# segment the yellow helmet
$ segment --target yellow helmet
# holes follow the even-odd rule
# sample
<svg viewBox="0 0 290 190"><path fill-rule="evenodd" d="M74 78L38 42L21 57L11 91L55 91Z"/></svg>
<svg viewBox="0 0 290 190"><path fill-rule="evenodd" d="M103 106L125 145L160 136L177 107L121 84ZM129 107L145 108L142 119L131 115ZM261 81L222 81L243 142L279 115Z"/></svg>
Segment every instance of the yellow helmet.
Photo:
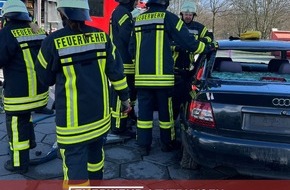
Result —
<svg viewBox="0 0 290 190"><path fill-rule="evenodd" d="M77 21L84 21L88 20L89 21L91 20L89 12L89 7L88 0L57 0L57 10L64 15L67 19Z"/></svg>
<svg viewBox="0 0 290 190"><path fill-rule="evenodd" d="M22 1L18 0L9 0L4 3L4 4L1 11L1 16L5 18L9 18L13 20L31 21L32 20L30 16L29 15L28 11L25 4Z"/></svg>

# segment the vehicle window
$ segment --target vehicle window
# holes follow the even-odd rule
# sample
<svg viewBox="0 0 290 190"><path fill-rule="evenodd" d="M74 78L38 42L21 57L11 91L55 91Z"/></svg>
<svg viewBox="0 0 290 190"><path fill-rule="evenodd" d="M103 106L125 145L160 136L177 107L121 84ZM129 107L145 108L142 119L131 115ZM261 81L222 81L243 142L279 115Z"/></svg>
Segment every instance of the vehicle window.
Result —
<svg viewBox="0 0 290 190"><path fill-rule="evenodd" d="M276 55L280 55L279 52L273 52L269 51L261 52L255 52L235 50L218 50L211 77L229 80L235 80L258 81L281 82L290 82L290 64L288 59L281 59Z"/></svg>
<svg viewBox="0 0 290 190"><path fill-rule="evenodd" d="M263 63L267 64L271 59L275 59L275 54L278 54L275 52L251 52L247 51L231 50L219 50L216 57L229 57L234 61L244 62L247 63Z"/></svg>

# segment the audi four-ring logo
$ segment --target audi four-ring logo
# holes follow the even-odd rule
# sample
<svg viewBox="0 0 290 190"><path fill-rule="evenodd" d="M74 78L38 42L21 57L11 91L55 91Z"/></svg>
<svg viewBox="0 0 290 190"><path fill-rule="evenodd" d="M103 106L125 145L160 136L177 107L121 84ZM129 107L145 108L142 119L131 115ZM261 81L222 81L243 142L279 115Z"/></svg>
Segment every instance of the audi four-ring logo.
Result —
<svg viewBox="0 0 290 190"><path fill-rule="evenodd" d="M273 105L276 106L287 106L285 107L290 106L290 99L276 98L275 97L272 101Z"/></svg>

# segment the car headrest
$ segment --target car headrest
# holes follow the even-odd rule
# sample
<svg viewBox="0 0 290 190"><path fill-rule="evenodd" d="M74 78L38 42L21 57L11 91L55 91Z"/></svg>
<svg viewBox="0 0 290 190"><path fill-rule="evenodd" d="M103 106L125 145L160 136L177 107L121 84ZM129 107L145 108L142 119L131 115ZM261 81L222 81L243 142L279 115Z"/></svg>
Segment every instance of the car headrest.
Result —
<svg viewBox="0 0 290 190"><path fill-rule="evenodd" d="M227 72L238 73L242 72L242 67L240 62L225 61L221 61L220 65L219 66L218 71L223 72Z"/></svg>
<svg viewBox="0 0 290 190"><path fill-rule="evenodd" d="M279 74L290 74L290 64L288 63L282 63L279 68L278 71Z"/></svg>
<svg viewBox="0 0 290 190"><path fill-rule="evenodd" d="M213 68L213 70L218 70L220 66L220 63L223 61L231 61L233 60L229 57L216 57L215 60Z"/></svg>
<svg viewBox="0 0 290 190"><path fill-rule="evenodd" d="M271 59L269 62L268 67L268 71L271 72L278 72L280 65L284 63L289 63L289 61L284 59Z"/></svg>

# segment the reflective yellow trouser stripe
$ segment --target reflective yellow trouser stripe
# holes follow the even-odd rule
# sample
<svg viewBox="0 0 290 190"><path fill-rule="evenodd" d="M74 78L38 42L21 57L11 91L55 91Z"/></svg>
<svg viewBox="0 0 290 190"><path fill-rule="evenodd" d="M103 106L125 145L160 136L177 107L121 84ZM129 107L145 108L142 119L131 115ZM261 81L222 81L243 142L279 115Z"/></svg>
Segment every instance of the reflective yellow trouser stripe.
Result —
<svg viewBox="0 0 290 190"><path fill-rule="evenodd" d="M69 184L68 169L68 167L66 165L66 158L64 154L65 154L65 149L60 149L60 153L63 161L63 175L64 173L63 188L64 190L68 190L70 185ZM83 183L71 185L72 186L89 186L89 180Z"/></svg>
<svg viewBox="0 0 290 190"><path fill-rule="evenodd" d="M172 127L171 128L171 138L173 141L176 137L174 125L173 111L172 98L173 97L169 97L168 102L170 121Z"/></svg>
<svg viewBox="0 0 290 190"><path fill-rule="evenodd" d="M16 144L18 141L18 135L19 137L18 130L18 117L12 117L12 121L11 125L12 129L12 134L13 138L12 136L13 141L12 142L12 147L10 144L10 149L13 150L13 146L15 142ZM13 160L14 166L20 166L20 158L19 151L15 150L16 151L13 151Z"/></svg>
<svg viewBox="0 0 290 190"><path fill-rule="evenodd" d="M63 161L62 163L63 167L64 180L68 180L68 166L67 168L66 164L65 149L60 149L60 153Z"/></svg>
<svg viewBox="0 0 290 190"><path fill-rule="evenodd" d="M168 100L169 116L169 121L163 122L165 121L159 121L159 124L160 128L165 129L170 129L171 131L171 138L172 140L175 139L175 134L174 123L173 114L172 101L172 97L169 97Z"/></svg>
<svg viewBox="0 0 290 190"><path fill-rule="evenodd" d="M153 121L142 121L137 119L137 127L141 129L149 129L153 128Z"/></svg>
<svg viewBox="0 0 290 190"><path fill-rule="evenodd" d="M102 160L98 163L93 163L95 164L91 163L88 163L88 171L93 172L97 172L101 170L103 170L104 166L104 162L105 156L103 148L102 149Z"/></svg>
<svg viewBox="0 0 290 190"><path fill-rule="evenodd" d="M29 149L29 140L24 141L20 142L19 141L18 121L18 117L13 115L11 124L12 134L12 142L9 143L11 151L13 151L13 161L14 167L16 167L20 166L20 152L18 151Z"/></svg>

